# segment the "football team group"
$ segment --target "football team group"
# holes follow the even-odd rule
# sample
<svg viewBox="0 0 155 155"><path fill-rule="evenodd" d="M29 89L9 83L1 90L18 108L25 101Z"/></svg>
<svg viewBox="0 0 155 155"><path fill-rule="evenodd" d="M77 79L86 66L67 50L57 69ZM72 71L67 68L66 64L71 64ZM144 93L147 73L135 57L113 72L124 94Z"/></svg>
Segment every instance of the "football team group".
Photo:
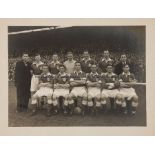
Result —
<svg viewBox="0 0 155 155"><path fill-rule="evenodd" d="M137 80L136 80L134 75L131 71L131 64L127 60L126 54L122 54L120 58L120 62L116 65L114 65L114 60L110 58L110 54L108 50L103 50L103 56L99 62L96 61L90 58L89 51L85 50L83 53L83 59L80 61L75 61L74 56L72 52L68 52L66 61L60 64L58 55L55 52L49 65L42 62L40 54L35 54L35 61L31 63L30 68L31 80L30 84L31 98L31 116L35 116L38 112L38 108L46 104L46 116L56 115L62 112L66 116L70 116L76 113L83 115L81 116L90 115L100 115L105 114L111 112L115 114L122 115L135 115L138 104L138 97L135 90L133 86L137 84ZM18 74L19 67L18 62L15 69L15 83L18 89L18 82L22 77ZM22 57L24 63L27 67L28 54L24 53ZM23 88L17 90L17 98L21 98L18 96ZM20 105L17 102L17 111L19 112Z"/></svg>

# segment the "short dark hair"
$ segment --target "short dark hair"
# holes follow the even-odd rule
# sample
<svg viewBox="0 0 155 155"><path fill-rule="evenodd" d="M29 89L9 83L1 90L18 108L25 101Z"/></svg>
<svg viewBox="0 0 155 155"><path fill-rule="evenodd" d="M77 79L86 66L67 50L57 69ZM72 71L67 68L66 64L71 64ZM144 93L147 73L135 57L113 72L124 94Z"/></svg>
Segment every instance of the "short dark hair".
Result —
<svg viewBox="0 0 155 155"><path fill-rule="evenodd" d="M60 63L59 68L62 67L66 70L66 66L62 64L61 65Z"/></svg>
<svg viewBox="0 0 155 155"><path fill-rule="evenodd" d="M85 53L83 52L88 52L88 53L90 52L86 49L82 52Z"/></svg>
<svg viewBox="0 0 155 155"><path fill-rule="evenodd" d="M122 67L125 68L127 66L130 68L129 64L126 64Z"/></svg>
<svg viewBox="0 0 155 155"><path fill-rule="evenodd" d="M22 56L25 54L29 55L28 52L24 52L23 51Z"/></svg>
<svg viewBox="0 0 155 155"><path fill-rule="evenodd" d="M113 68L113 66L114 65L108 64L106 68L111 67Z"/></svg>
<svg viewBox="0 0 155 155"><path fill-rule="evenodd" d="M37 52L35 55L36 58L36 56L40 56L39 52L38 54Z"/></svg>
<svg viewBox="0 0 155 155"><path fill-rule="evenodd" d="M67 55L69 54L73 54L73 52L69 51L68 50Z"/></svg>
<svg viewBox="0 0 155 155"><path fill-rule="evenodd" d="M120 56L125 55L127 57L126 53L123 53L119 56L122 57Z"/></svg>
<svg viewBox="0 0 155 155"><path fill-rule="evenodd" d="M109 51L110 50L106 49L102 52L108 51L109 53Z"/></svg>
<svg viewBox="0 0 155 155"><path fill-rule="evenodd" d="M47 64L43 64L42 67L48 67L48 65Z"/></svg>
<svg viewBox="0 0 155 155"><path fill-rule="evenodd" d="M57 53L53 53L52 57L53 55L57 55L58 57L58 54Z"/></svg>
<svg viewBox="0 0 155 155"><path fill-rule="evenodd" d="M75 64L79 63L81 66L81 62L80 61L76 61Z"/></svg>

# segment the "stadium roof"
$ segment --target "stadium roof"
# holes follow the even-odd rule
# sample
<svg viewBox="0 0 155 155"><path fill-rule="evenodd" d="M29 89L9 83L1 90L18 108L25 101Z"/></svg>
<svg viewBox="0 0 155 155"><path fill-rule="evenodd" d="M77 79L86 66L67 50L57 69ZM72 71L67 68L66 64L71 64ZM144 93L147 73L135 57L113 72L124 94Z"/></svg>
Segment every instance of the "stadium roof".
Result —
<svg viewBox="0 0 155 155"><path fill-rule="evenodd" d="M8 30L9 33L14 32L24 31L31 30L39 29L46 28L54 27L53 28L58 26L10 26L9 25Z"/></svg>

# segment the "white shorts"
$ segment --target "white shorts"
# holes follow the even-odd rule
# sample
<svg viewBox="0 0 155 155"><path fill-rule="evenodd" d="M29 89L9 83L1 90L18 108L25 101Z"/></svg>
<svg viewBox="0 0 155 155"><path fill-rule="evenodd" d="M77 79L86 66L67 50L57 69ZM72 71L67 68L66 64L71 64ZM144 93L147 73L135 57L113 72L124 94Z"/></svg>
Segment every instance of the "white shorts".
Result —
<svg viewBox="0 0 155 155"><path fill-rule="evenodd" d="M33 95L39 97L45 96L50 97L51 96L52 98L53 93L53 89L52 88L42 87Z"/></svg>
<svg viewBox="0 0 155 155"><path fill-rule="evenodd" d="M57 96L58 97L62 96L65 97L67 95L69 95L69 89L55 89L53 93L53 95Z"/></svg>
<svg viewBox="0 0 155 155"><path fill-rule="evenodd" d="M134 88L120 88L120 94L124 95L122 96L128 99L129 101L133 96L137 96L137 95Z"/></svg>
<svg viewBox="0 0 155 155"><path fill-rule="evenodd" d="M119 93L120 95L120 93L118 89L107 90L109 89L103 89L102 92L102 94L106 95L108 97L115 98Z"/></svg>
<svg viewBox="0 0 155 155"><path fill-rule="evenodd" d="M32 92L37 91L38 86L39 82L39 75L33 75L31 79L31 86L30 91Z"/></svg>
<svg viewBox="0 0 155 155"><path fill-rule="evenodd" d="M77 96L82 97L83 97L83 95L87 93L86 88L84 87L74 87L71 91L71 92L75 97L79 97Z"/></svg>
<svg viewBox="0 0 155 155"><path fill-rule="evenodd" d="M88 88L88 95L89 95L93 98L99 95L101 95L101 91L100 88L95 87L92 87Z"/></svg>

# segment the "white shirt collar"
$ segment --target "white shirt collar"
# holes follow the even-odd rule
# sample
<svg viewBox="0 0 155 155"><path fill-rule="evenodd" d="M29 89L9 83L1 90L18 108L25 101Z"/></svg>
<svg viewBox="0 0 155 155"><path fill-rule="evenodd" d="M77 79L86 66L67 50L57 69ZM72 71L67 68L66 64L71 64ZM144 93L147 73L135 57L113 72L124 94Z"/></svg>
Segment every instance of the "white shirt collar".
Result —
<svg viewBox="0 0 155 155"><path fill-rule="evenodd" d="M45 75L53 75L49 72L45 73L47 74L43 73L41 74Z"/></svg>
<svg viewBox="0 0 155 155"><path fill-rule="evenodd" d="M123 72L122 75L131 75L131 73L129 72L127 73Z"/></svg>
<svg viewBox="0 0 155 155"><path fill-rule="evenodd" d="M33 63L33 64L38 65L42 65L43 64L42 60L41 62L40 60L38 64L35 60Z"/></svg>
<svg viewBox="0 0 155 155"><path fill-rule="evenodd" d="M60 72L58 74L61 76L66 76L67 74L65 71L62 75Z"/></svg>
<svg viewBox="0 0 155 155"><path fill-rule="evenodd" d="M51 63L52 64L59 64L59 61L54 62L53 60Z"/></svg>
<svg viewBox="0 0 155 155"><path fill-rule="evenodd" d="M98 75L97 71L96 73L94 73L90 72L92 73L89 74L94 75Z"/></svg>
<svg viewBox="0 0 155 155"><path fill-rule="evenodd" d="M83 57L83 61L90 61L91 60L90 56L87 60L84 58Z"/></svg>
<svg viewBox="0 0 155 155"><path fill-rule="evenodd" d="M69 62L74 62L75 64L75 60L73 58L71 61L67 60Z"/></svg>
<svg viewBox="0 0 155 155"><path fill-rule="evenodd" d="M111 76L115 75L116 74L112 72ZM109 75L108 71L107 73L106 71L105 75Z"/></svg>
<svg viewBox="0 0 155 155"><path fill-rule="evenodd" d="M76 74L82 73L82 71L78 71L80 72L78 73L75 71L73 72Z"/></svg>
<svg viewBox="0 0 155 155"><path fill-rule="evenodd" d="M109 58L107 59L103 58L102 57L102 61L111 61L113 59Z"/></svg>

